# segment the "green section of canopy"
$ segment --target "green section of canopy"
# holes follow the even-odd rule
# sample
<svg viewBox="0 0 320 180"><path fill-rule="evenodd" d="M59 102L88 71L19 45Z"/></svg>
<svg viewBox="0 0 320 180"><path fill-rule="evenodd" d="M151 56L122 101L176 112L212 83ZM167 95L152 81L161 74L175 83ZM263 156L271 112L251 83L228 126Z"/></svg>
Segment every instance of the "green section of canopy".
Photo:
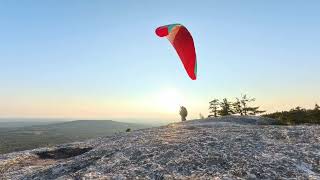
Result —
<svg viewBox="0 0 320 180"><path fill-rule="evenodd" d="M197 58L195 62L195 66L194 73L196 77L197 75Z"/></svg>
<svg viewBox="0 0 320 180"><path fill-rule="evenodd" d="M169 34L173 28L178 25L182 25L180 24L169 24L171 25L167 25L168 29Z"/></svg>

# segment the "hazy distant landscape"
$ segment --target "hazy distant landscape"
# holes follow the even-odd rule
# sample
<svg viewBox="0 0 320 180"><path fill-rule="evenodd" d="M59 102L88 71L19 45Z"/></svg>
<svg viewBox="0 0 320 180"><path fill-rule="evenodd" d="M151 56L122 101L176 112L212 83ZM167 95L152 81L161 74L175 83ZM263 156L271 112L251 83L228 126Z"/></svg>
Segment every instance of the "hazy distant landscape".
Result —
<svg viewBox="0 0 320 180"><path fill-rule="evenodd" d="M62 122L64 121L38 121L34 120L34 121L23 120L19 120L13 121L9 119L0 119L0 128L10 128L25 127L39 125L45 125L57 123Z"/></svg>
<svg viewBox="0 0 320 180"><path fill-rule="evenodd" d="M107 136L112 135L119 132L125 132L129 128L132 130L150 127L152 126L150 125L118 122L109 120L81 120L65 122L51 121L18 121L18 120L9 122L4 120L0 121L0 154L30 149L47 146L52 146L58 144L84 140L98 137L103 136Z"/></svg>

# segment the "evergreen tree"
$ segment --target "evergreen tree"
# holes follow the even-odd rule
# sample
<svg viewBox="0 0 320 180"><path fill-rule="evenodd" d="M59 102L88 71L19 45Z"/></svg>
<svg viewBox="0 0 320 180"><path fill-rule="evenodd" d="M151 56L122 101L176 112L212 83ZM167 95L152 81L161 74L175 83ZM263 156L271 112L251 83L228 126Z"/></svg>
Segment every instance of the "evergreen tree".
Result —
<svg viewBox="0 0 320 180"><path fill-rule="evenodd" d="M209 102L209 108L210 112L208 113L214 113L210 115L209 114L209 118L211 116L217 117L218 112L219 108L219 106L220 104L218 99L215 99Z"/></svg>
<svg viewBox="0 0 320 180"><path fill-rule="evenodd" d="M241 100L240 101L242 108L243 113L244 115L248 115L248 110L251 109L247 107L248 105L248 103L255 101L255 98L251 98L247 97L247 95L245 94L241 96Z"/></svg>
<svg viewBox="0 0 320 180"><path fill-rule="evenodd" d="M320 109L317 103L313 109L306 109L298 106L288 111L277 112L269 114L264 115L264 116L276 119L278 119L280 124L286 125L290 125L307 123L316 124L320 124Z"/></svg>
<svg viewBox="0 0 320 180"><path fill-rule="evenodd" d="M257 107L247 107L247 111L249 115L253 115L260 114L265 112L267 111L263 111L259 110L259 106Z"/></svg>
<svg viewBox="0 0 320 180"><path fill-rule="evenodd" d="M266 111L259 110L259 106L254 107L250 107L249 104L250 103L255 101L255 98L250 98L245 94L244 96L243 94L240 101L242 112L244 115L254 115L263 113Z"/></svg>
<svg viewBox="0 0 320 180"><path fill-rule="evenodd" d="M222 102L220 104L220 108L221 108L218 112L219 115L221 116L225 116L229 115L234 114L233 110L232 109L232 105L225 97Z"/></svg>
<svg viewBox="0 0 320 180"><path fill-rule="evenodd" d="M312 123L316 123L320 124L320 106L317 104L315 104L315 106L313 110L308 110L311 111L307 114L310 114L310 119L312 119L311 121Z"/></svg>
<svg viewBox="0 0 320 180"><path fill-rule="evenodd" d="M243 116L243 110L241 102L238 97L237 99L236 97L236 102L235 102L232 104L234 109L234 113L238 114L242 116Z"/></svg>

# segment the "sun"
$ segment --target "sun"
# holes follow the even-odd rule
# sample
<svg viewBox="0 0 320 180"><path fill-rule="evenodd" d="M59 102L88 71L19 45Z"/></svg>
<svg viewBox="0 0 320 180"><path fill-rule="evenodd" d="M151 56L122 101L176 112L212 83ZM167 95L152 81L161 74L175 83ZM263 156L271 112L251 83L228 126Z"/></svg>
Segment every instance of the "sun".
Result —
<svg viewBox="0 0 320 180"><path fill-rule="evenodd" d="M167 89L160 92L156 95L155 104L156 102L157 107L159 107L161 111L164 111L170 113L174 113L178 112L181 105L183 105L183 99L181 93L179 93L176 89L170 88L172 89Z"/></svg>

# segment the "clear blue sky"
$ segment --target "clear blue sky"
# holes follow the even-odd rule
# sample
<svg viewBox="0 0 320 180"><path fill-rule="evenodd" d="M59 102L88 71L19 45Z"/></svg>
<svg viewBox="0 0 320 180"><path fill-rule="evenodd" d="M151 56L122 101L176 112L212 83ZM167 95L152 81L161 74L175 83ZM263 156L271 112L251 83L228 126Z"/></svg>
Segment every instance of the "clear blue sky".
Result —
<svg viewBox="0 0 320 180"><path fill-rule="evenodd" d="M298 105L312 107L315 102L320 102L320 1L296 1L292 0L274 1L212 1L149 1L145 0L137 1L70 1L8 1L2 0L0 6L0 117L57 117L80 118L145 118L174 119L177 115L175 107L182 103L189 108L190 118L197 118L199 113L207 114L208 102L213 98L233 98L245 92L257 99L257 103L270 112L289 108ZM192 82L186 74L176 53L168 41L157 37L153 32L156 27L171 23L180 23L185 25L191 32L195 41L198 61L198 79Z"/></svg>

